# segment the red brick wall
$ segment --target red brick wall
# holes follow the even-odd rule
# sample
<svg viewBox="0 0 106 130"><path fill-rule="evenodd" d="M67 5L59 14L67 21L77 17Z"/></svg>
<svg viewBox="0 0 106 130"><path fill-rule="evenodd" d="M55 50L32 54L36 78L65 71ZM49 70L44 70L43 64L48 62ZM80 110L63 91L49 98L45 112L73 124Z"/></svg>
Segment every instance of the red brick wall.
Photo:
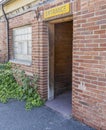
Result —
<svg viewBox="0 0 106 130"><path fill-rule="evenodd" d="M73 47L73 114L77 119L81 120L87 124L98 129L105 130L106 130L106 0L76 0L75 8L74 13L74 25L73 30L74 28Z"/></svg>
<svg viewBox="0 0 106 130"><path fill-rule="evenodd" d="M13 42L13 37L12 35L13 29L22 26L31 25L32 27L32 64L29 66L25 65L15 64L20 65L21 69L22 69L29 73L34 74L38 74L39 78L40 76L39 83L39 91L42 97L46 99L47 99L47 81L48 83L47 77L48 71L47 69L48 65L47 61L48 55L48 36L47 27L45 23L37 21L36 16L34 11L27 13L11 19L9 21L10 31L9 29L10 35L9 40L10 38L9 45L10 59L14 58L13 57L13 52L12 48Z"/></svg>
<svg viewBox="0 0 106 130"><path fill-rule="evenodd" d="M73 116L89 125L98 129L106 130L106 65L105 67L106 61L106 19L106 0L74 0L74 12L73 25L74 23L73 30L74 34L73 35ZM38 22L35 16L35 12L33 11L28 13L15 17L9 20L10 26L10 38L9 36L10 42L10 60L13 56L12 51L12 29L18 27L30 24L32 28L33 33L32 34L33 39L32 42L32 66L21 65L21 68L31 73L38 73L40 78L39 83L39 90L42 96L47 100L48 68L48 50L49 52L48 45L48 32L46 23L41 21ZM3 23L0 23L0 27L2 27L2 31L0 31L0 51L0 61L5 61L6 54L5 51L5 47L6 43L4 33L5 35L5 27ZM54 2L45 6L46 9L61 4L65 2L69 2L69 0L59 0L58 2Z"/></svg>
<svg viewBox="0 0 106 130"><path fill-rule="evenodd" d="M7 61L7 50L6 37L6 33L5 22L0 22L0 63Z"/></svg>

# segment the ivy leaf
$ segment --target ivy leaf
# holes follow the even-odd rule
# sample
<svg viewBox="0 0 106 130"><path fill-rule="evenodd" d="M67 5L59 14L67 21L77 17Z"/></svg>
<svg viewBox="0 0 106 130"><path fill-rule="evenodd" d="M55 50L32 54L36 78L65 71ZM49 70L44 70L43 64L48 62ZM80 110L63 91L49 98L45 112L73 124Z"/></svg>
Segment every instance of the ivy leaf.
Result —
<svg viewBox="0 0 106 130"><path fill-rule="evenodd" d="M33 92L33 89L31 87L28 91L29 95Z"/></svg>

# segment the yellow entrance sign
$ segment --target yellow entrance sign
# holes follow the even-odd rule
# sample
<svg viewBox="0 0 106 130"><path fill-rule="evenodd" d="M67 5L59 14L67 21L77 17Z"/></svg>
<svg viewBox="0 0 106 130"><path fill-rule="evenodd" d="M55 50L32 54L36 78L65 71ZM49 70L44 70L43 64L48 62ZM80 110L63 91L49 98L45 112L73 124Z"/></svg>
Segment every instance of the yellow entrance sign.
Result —
<svg viewBox="0 0 106 130"><path fill-rule="evenodd" d="M44 18L46 19L56 16L68 13L70 12L70 4L68 4L70 3L59 6L53 8L48 10L44 11Z"/></svg>

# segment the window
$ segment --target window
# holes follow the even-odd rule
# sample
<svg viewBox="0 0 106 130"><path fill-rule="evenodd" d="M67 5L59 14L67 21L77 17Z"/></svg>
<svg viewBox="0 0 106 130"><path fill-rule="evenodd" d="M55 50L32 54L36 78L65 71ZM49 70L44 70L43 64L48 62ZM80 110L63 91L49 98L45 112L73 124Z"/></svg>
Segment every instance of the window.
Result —
<svg viewBox="0 0 106 130"><path fill-rule="evenodd" d="M13 44L14 52L14 60L26 62L31 62L32 60L32 27L30 26L27 26L23 27L17 28L13 30L13 43L14 45Z"/></svg>

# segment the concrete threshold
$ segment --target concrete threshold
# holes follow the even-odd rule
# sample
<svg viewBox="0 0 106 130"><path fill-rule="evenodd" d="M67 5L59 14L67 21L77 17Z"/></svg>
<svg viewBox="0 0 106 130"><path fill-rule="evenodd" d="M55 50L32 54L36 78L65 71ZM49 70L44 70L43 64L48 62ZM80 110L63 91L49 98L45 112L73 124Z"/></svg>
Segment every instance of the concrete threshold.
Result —
<svg viewBox="0 0 106 130"><path fill-rule="evenodd" d="M60 113L65 117L67 118L71 118L72 110L72 92L70 91L68 91L58 96L53 100L49 101L47 101L45 105L50 108Z"/></svg>

